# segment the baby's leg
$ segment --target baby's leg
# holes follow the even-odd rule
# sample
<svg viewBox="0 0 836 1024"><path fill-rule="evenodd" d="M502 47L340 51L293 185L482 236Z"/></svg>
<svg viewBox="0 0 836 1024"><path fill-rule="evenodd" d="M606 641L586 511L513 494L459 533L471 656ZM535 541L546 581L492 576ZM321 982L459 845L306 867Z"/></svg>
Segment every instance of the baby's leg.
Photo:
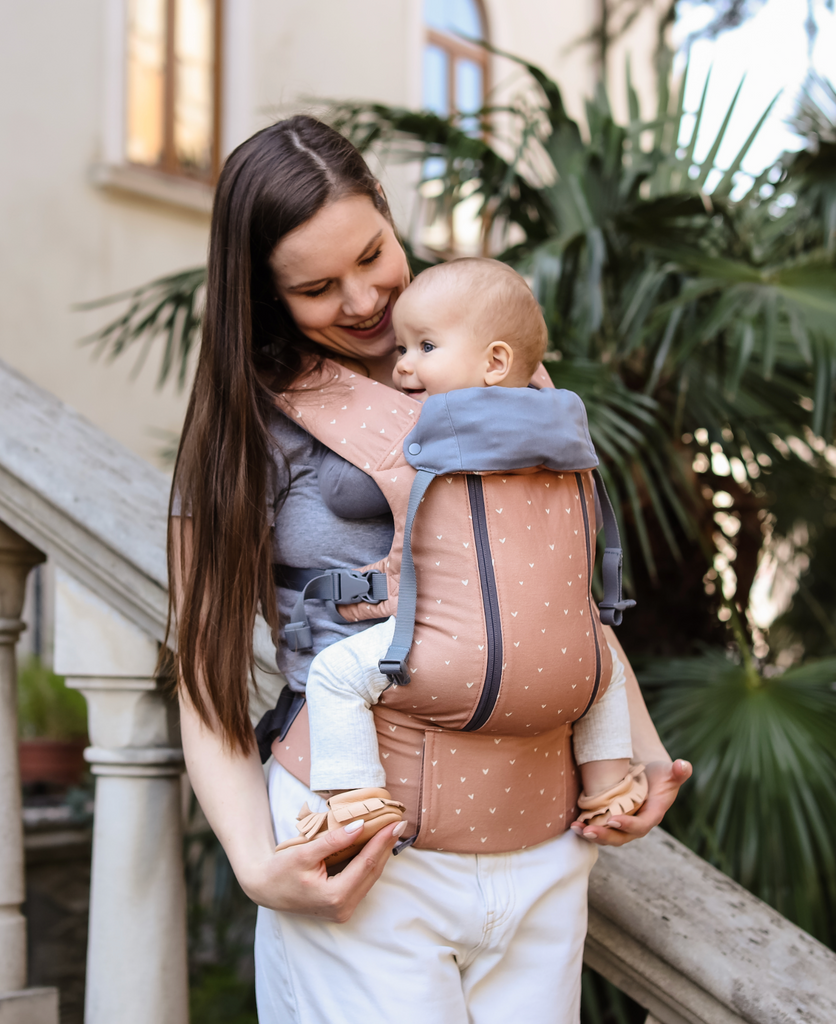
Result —
<svg viewBox="0 0 836 1024"><path fill-rule="evenodd" d="M385 788L386 777L379 758L376 730L371 706L376 702L388 682L377 670L378 662L388 647L394 627L390 620L330 646L315 658L310 667L306 690L309 715L311 747L311 789L327 798L328 812L311 812L306 802L297 818L298 837L282 843L277 849L310 841L325 831L363 821L355 843L325 861L332 867L349 859L374 835L388 824L401 820L404 806L393 799Z"/></svg>
<svg viewBox="0 0 836 1024"><path fill-rule="evenodd" d="M613 670L609 686L604 695L575 727L573 739L575 754L583 781L583 792L578 802L583 812L578 820L604 824L612 814L632 814L640 807L646 796L647 786L642 764L631 767L632 750L629 711L626 695L623 666L612 646Z"/></svg>
<svg viewBox="0 0 836 1024"><path fill-rule="evenodd" d="M585 797L595 797L616 785L623 780L629 768L629 757L588 761L580 766L583 785L583 792Z"/></svg>
<svg viewBox="0 0 836 1024"><path fill-rule="evenodd" d="M330 646L316 657L311 664L306 688L311 738L311 790L331 792L385 786L386 778L380 760L372 708L389 682L378 670L378 662L387 649L394 626L391 619Z"/></svg>

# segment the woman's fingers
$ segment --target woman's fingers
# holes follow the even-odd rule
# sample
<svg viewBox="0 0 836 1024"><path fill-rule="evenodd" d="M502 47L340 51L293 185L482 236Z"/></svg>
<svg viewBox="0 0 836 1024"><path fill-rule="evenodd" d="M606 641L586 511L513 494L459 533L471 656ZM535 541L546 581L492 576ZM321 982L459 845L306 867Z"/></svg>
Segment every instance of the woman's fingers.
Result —
<svg viewBox="0 0 836 1024"><path fill-rule="evenodd" d="M340 829L330 830L311 842L289 848L276 854L284 860L280 881L281 891L268 903L273 909L310 914L340 923L347 921L383 871L397 838L394 832L403 822L381 829L338 874L329 876L324 862L326 858L352 845L363 825L362 820Z"/></svg>
<svg viewBox="0 0 836 1024"><path fill-rule="evenodd" d="M634 839L643 837L663 820L665 814L673 803L681 786L692 775L692 767L689 762L680 759L673 762L652 762L646 766L648 782L648 794L644 804L636 815L613 815L605 825L592 825L574 822L571 827L574 832L588 841L603 845L620 846Z"/></svg>

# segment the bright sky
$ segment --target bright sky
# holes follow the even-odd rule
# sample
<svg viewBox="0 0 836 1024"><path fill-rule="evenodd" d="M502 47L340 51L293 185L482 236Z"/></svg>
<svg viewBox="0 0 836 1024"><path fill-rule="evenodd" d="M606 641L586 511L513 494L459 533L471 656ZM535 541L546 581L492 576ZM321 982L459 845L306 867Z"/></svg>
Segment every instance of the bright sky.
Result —
<svg viewBox="0 0 836 1024"><path fill-rule="evenodd" d="M783 88L781 96L743 163L743 169L758 173L785 149L800 149L801 142L784 123L791 112L810 65L808 58L808 38L805 28L808 12L808 0L767 0L757 13L738 28L724 33L717 41L699 40L692 45L685 105L686 110L696 112L707 74L711 68L711 80L696 153L698 161L705 156L718 131L736 89L744 73L746 79L717 162L724 169L730 164L756 122L776 93ZM810 0L819 29L812 55L812 67L836 85L836 15L827 9L826 0ZM697 4L682 3L677 28L677 43L681 45L688 34L707 23L711 12Z"/></svg>

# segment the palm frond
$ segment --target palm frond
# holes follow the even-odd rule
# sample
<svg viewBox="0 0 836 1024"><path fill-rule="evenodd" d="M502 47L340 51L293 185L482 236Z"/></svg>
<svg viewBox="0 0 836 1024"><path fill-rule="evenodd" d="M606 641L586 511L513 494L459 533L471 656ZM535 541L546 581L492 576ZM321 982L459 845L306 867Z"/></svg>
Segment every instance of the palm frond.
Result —
<svg viewBox="0 0 836 1024"><path fill-rule="evenodd" d="M162 386L176 366L178 386L184 387L187 379L189 362L199 343L203 296L206 274L206 267L198 267L158 278L136 289L77 305L77 310L92 310L126 302L126 308L118 317L96 332L82 339L82 343L92 345L97 355L112 360L129 349L142 344L133 372L138 373L144 362L151 344L158 336L163 336L165 341L158 377L158 386Z"/></svg>
<svg viewBox="0 0 836 1024"><path fill-rule="evenodd" d="M687 844L814 935L831 942L836 938L836 754L832 742L836 731L836 658L814 662L768 678L730 659L725 652L708 649L699 657L652 664L640 676L663 742L694 763L694 782L666 818L667 826Z"/></svg>

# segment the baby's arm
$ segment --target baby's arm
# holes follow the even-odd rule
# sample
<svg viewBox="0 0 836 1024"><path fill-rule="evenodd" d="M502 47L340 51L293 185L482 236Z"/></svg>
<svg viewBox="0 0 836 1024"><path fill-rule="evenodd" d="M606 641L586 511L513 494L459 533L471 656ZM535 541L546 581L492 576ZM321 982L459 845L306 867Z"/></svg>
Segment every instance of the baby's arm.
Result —
<svg viewBox="0 0 836 1024"><path fill-rule="evenodd" d="M394 617L386 621L329 646L312 661L306 689L310 725L311 747L311 789L318 792L385 786L386 776L380 762L374 718L371 710L390 681L378 671L378 661L386 653L394 631Z"/></svg>
<svg viewBox="0 0 836 1024"><path fill-rule="evenodd" d="M624 779L629 767L632 750L630 734L630 719L626 693L624 667L614 649L610 646L613 668L610 684L604 695L574 727L573 738L575 757L580 768L585 796L593 797L610 789Z"/></svg>

